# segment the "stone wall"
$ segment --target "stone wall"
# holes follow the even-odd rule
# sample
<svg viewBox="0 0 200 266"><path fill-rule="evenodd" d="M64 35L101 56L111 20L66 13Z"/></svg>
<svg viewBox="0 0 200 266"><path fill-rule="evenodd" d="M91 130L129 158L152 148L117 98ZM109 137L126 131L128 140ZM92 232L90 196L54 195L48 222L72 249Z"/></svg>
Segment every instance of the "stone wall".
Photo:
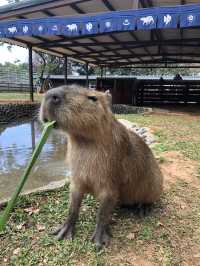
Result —
<svg viewBox="0 0 200 266"><path fill-rule="evenodd" d="M14 103L0 103L0 123L7 123L16 121L23 118L30 118L34 116L36 116L40 106L40 103L21 103L18 102Z"/></svg>
<svg viewBox="0 0 200 266"><path fill-rule="evenodd" d="M147 112L151 112L153 110L150 108L141 107L137 106L126 105L120 104L113 104L112 107L112 112L116 114L138 114Z"/></svg>
<svg viewBox="0 0 200 266"><path fill-rule="evenodd" d="M24 103L17 102L15 103L0 103L0 124L18 121L19 119L26 118L30 118L36 115L39 109L40 105L40 103L30 103L32 102ZM112 109L113 113L118 114L127 114L136 113L134 114L148 112L151 110L149 110L150 108L139 107L135 106L124 105L118 104L113 104Z"/></svg>

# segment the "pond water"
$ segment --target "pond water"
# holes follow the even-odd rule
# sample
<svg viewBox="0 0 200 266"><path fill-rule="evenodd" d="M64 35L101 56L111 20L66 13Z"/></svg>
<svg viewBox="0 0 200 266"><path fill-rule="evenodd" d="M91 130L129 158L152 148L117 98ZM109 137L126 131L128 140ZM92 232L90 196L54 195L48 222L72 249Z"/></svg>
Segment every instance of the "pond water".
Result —
<svg viewBox="0 0 200 266"><path fill-rule="evenodd" d="M14 190L32 154L33 150L41 135L42 129L39 122L33 120L17 123L19 124L0 125L0 201L6 198L9 198ZM69 171L67 169L65 161L66 145L66 140L65 136L58 132L53 130L43 148L42 152L31 173L25 185L24 191L36 189L47 185L53 181L57 181L65 179L69 175Z"/></svg>

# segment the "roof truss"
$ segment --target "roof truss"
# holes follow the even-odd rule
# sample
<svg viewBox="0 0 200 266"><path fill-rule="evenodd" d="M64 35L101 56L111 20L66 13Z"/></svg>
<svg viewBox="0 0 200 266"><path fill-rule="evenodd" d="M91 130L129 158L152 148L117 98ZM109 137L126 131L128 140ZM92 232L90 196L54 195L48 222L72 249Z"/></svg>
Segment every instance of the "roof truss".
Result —
<svg viewBox="0 0 200 266"><path fill-rule="evenodd" d="M191 47L200 47L200 38L196 37L186 37L190 31L200 26L200 21L197 20L191 24L186 17L181 16L183 13L195 16L200 13L200 4L194 5L186 5L186 1L180 0L182 6L153 8L153 1L149 0L136 0L141 5L142 9L123 11L117 11L110 0L101 0L105 7L110 13L97 14L88 17L79 5L92 0L76 1L66 1L60 0L56 1L38 0L39 4L31 7L23 6L18 10L12 10L6 14L2 14L3 21L0 25L0 34L3 40L13 41L24 46L31 46L36 50L42 50L62 56L67 56L82 60L88 63L103 65L125 64L149 64L161 62L169 63L174 62L182 62L183 60L196 63L200 54L200 50L195 49L195 52L191 52ZM35 41L27 40L28 34L19 36L16 34L11 34L7 36L5 30L1 35L2 27L17 24L25 25L27 23L52 23L64 19L68 23L74 23L78 21L82 23L87 23L94 20L98 23L98 30L94 34L88 33L72 35L67 35L63 33L51 33L57 37L51 39L51 35L30 33L30 37ZM119 30L115 28L109 32L105 31L98 31L101 26L101 21L111 17L119 21L123 18L134 18L135 28ZM57 18L52 10L55 8L68 6L80 15L73 17ZM27 19L27 12L37 12L40 10L48 19ZM163 18L169 14L172 16L172 12L176 19L175 24L160 26ZM143 26L138 21L142 18L146 19L151 15L156 21L155 26L151 21L149 24L145 22ZM176 34L176 38L166 38L166 31L172 29ZM11 22L4 21L14 15L19 19ZM127 40L121 37L120 33L126 33ZM42 4L43 9L39 8ZM149 35L149 39L145 37Z"/></svg>

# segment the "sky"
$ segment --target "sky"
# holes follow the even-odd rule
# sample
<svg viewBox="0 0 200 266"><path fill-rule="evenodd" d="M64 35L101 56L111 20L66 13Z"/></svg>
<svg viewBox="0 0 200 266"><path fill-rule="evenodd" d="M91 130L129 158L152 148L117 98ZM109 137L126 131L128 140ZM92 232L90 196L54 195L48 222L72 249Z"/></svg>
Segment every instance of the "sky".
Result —
<svg viewBox="0 0 200 266"><path fill-rule="evenodd" d="M0 6L8 4L9 3L5 0L0 0Z"/></svg>
<svg viewBox="0 0 200 266"><path fill-rule="evenodd" d="M20 60L20 62L27 62L28 58L28 51L25 49L17 46L13 46L13 49L12 47L11 52L7 50L7 45L3 45L5 46L0 46L0 63L5 64L3 63L7 62L5 61L14 63L16 60ZM5 0L0 0L0 6L6 5L7 3L7 1Z"/></svg>
<svg viewBox="0 0 200 266"><path fill-rule="evenodd" d="M13 63L18 60L20 60L20 63L23 63L28 61L28 50L24 48L16 46L12 46L12 48L10 52L7 48L7 45L2 45L4 46L0 46L0 63L3 64L6 62L10 62Z"/></svg>

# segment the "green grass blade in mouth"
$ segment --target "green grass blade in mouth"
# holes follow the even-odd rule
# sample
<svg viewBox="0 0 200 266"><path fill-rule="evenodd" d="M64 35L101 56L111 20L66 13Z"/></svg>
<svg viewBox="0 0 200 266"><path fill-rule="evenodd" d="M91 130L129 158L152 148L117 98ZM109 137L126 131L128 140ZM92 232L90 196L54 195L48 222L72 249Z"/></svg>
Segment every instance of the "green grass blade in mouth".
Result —
<svg viewBox="0 0 200 266"><path fill-rule="evenodd" d="M48 137L51 130L55 124L55 121L53 121L44 124L44 127L40 140L35 148L30 161L22 176L21 177L20 181L17 186L16 190L13 194L10 201L8 203L3 213L0 217L0 232L4 230L7 222L9 218L10 214L16 203L18 196L20 193L29 175L31 170L39 155L40 154L43 147L46 142Z"/></svg>

